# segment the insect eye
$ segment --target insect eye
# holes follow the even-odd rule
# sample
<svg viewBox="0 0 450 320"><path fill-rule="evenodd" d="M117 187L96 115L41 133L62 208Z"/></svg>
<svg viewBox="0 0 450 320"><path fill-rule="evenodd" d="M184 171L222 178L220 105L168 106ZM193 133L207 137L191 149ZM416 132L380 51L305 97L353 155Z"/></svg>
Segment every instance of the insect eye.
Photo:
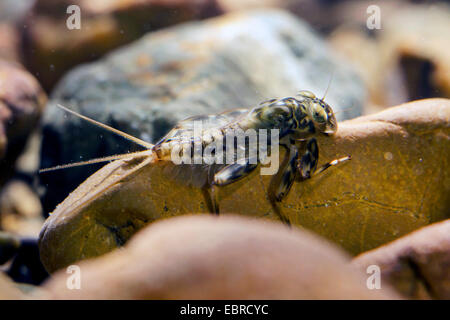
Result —
<svg viewBox="0 0 450 320"><path fill-rule="evenodd" d="M320 106L316 106L314 109L313 116L315 121L318 122L326 122L328 117L326 111Z"/></svg>

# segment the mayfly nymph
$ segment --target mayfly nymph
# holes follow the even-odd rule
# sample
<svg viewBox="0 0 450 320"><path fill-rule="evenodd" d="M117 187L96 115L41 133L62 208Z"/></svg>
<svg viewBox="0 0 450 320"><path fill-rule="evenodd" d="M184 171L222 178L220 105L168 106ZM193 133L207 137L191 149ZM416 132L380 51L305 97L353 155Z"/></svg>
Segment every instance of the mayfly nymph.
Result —
<svg viewBox="0 0 450 320"><path fill-rule="evenodd" d="M207 149L213 146L213 155L217 156L218 151L224 160L230 145L234 147L232 161L182 163L171 166L173 175L186 175L190 172L189 179L181 179L187 184L201 188L204 193L209 210L213 213L219 214L219 201L217 189L235 182L249 175L263 162L263 158L250 154L263 142L269 146L273 140L268 138L245 139L243 144L238 145L234 136L231 145L229 132L242 132L266 130L277 130L277 145L286 149L286 156L277 172L272 176L268 192L268 198L272 206L282 221L289 223L288 219L282 215L277 206L287 195L294 181L304 181L334 165L350 160L350 156L337 159L318 167L319 150L316 138L319 135L334 135L337 130L337 122L334 112L329 105L309 91L301 91L294 97L268 100L251 109L237 109L213 115L194 116L179 122L170 132L154 145L86 117L59 105L62 109L90 122L146 147L150 151L145 156L151 156L157 161L171 162L174 154L186 159L193 158L195 148ZM41 172L99 162L127 158L143 153L142 152L112 156L45 169ZM193 130L194 124L201 122L201 131Z"/></svg>

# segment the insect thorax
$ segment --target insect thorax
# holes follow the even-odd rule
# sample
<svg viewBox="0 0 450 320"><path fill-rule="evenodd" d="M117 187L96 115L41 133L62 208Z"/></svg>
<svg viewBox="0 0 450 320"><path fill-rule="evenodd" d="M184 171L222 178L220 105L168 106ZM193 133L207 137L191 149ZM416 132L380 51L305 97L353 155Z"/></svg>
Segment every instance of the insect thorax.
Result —
<svg viewBox="0 0 450 320"><path fill-rule="evenodd" d="M262 141L269 147L272 143L272 134L278 134L278 141L283 140L287 137L297 138L307 138L315 134L316 130L308 109L308 104L311 99L298 99L290 97L282 99L274 99L266 101L251 109L239 109L215 115L192 117L182 121L159 142L155 145L154 150L160 160L171 160L174 153L179 156L194 157L194 151L199 148L203 150L214 147L217 152L220 147L225 153L230 145L230 138L234 139L234 150L244 149L247 157L251 148L258 149ZM197 124L199 128L195 129Z"/></svg>

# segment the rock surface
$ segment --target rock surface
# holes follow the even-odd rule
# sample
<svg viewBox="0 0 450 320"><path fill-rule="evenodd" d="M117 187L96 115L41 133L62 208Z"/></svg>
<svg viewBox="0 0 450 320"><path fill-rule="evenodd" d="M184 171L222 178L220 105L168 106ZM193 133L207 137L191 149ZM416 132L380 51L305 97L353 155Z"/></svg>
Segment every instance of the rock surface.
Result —
<svg viewBox="0 0 450 320"><path fill-rule="evenodd" d="M305 231L294 230L284 226L237 217L198 217L192 216L167 220L148 227L138 234L121 250L91 261L83 262L78 265L82 273L80 290L67 290L65 269L56 273L44 287L52 299L319 299L388 299L399 298L396 294L387 290L381 294L378 290L369 290L366 286L366 277L350 266L348 257L339 250L325 241ZM108 289L104 290L107 282Z"/></svg>
<svg viewBox="0 0 450 320"><path fill-rule="evenodd" d="M320 151L320 164L347 155L353 156L351 161L329 170L310 180L294 184L288 196L281 204L282 213L294 224L310 229L340 245L354 255L386 243L430 223L449 218L450 198L450 178L448 170L450 158L449 132L450 101L445 99L430 99L410 103L386 110L380 113L355 119L341 123L335 138L325 137L318 140ZM152 163L152 159L136 158L132 160L120 160L107 165L93 175L76 189L64 202L60 204L46 222L40 236L40 250L43 263L51 272L80 260L100 255L122 245L141 227L158 219L191 213L204 213L208 211L201 190L185 186L176 181L164 168L174 164ZM256 174L222 189L220 206L222 214L229 212L272 219L278 219L267 201L266 192L270 177Z"/></svg>
<svg viewBox="0 0 450 320"><path fill-rule="evenodd" d="M386 93L387 88L383 88L383 82L387 71L384 67L383 62L383 58L380 52L380 45L376 38L372 37L358 27L352 27L345 26L335 29L332 34L327 38L333 49L347 57L355 67L363 80L368 91L369 98L364 110L363 114L373 113L374 110L380 111L385 107Z"/></svg>
<svg viewBox="0 0 450 320"><path fill-rule="evenodd" d="M19 20L23 17L33 4L37 0L23 0L19 1L13 0L2 0L0 3L0 21L14 22Z"/></svg>
<svg viewBox="0 0 450 320"><path fill-rule="evenodd" d="M19 62L21 59L19 51L19 43L20 45L19 33L13 25L9 23L3 22L0 19L0 59L8 61Z"/></svg>
<svg viewBox="0 0 450 320"><path fill-rule="evenodd" d="M2 265L12 258L17 252L20 246L20 239L16 236L6 232L0 231L0 265Z"/></svg>
<svg viewBox="0 0 450 320"><path fill-rule="evenodd" d="M335 6L331 3L324 3L320 1L310 0L293 1L279 0L217 0L221 8L227 12L231 12L264 8L277 8L286 10L297 15L303 20L308 22L316 30L322 31L330 28L331 26L337 24L334 18Z"/></svg>
<svg viewBox="0 0 450 320"><path fill-rule="evenodd" d="M8 277L0 272L0 300L13 300L24 299L25 295L20 291Z"/></svg>
<svg viewBox="0 0 450 320"><path fill-rule="evenodd" d="M421 229L384 246L365 253L357 257L353 260L353 264L364 270L370 265L378 265L381 270L381 275L382 283L392 285L395 289L406 297L414 299L450 299L450 219Z"/></svg>
<svg viewBox="0 0 450 320"><path fill-rule="evenodd" d="M383 82L386 89L391 88L389 98L392 103L399 103L416 99L440 96L450 98L450 39L443 30L450 30L450 6L446 4L433 5L413 6L396 14L385 25L385 30L380 37L381 52L384 56L385 64L384 68L387 72L387 79ZM400 69L401 75L405 80L405 87L396 83L396 76L391 74ZM406 99L404 101L394 100L400 93L396 89L405 90Z"/></svg>
<svg viewBox="0 0 450 320"><path fill-rule="evenodd" d="M450 6L442 3L435 5L406 5L398 6L398 2L384 1L378 4L382 13L382 25L380 30L373 30L372 34L368 34L363 21L358 25L346 25L333 32L329 39L334 48L352 61L363 78L369 90L371 103L378 106L386 107L413 100L434 97L441 97L450 98L450 42L446 33L441 31L450 29ZM364 6L364 1L359 5Z"/></svg>
<svg viewBox="0 0 450 320"><path fill-rule="evenodd" d="M267 7L280 8L287 10L305 20L317 30L324 34L341 25L360 25L362 28L366 28L367 15L366 11L369 6L374 4L372 0L332 1L300 0L217 0L220 6L227 12ZM381 8L383 20L392 12L405 6L410 0L399 0L395 1L385 0L378 0L375 4ZM432 0L426 2L428 3Z"/></svg>
<svg viewBox="0 0 450 320"><path fill-rule="evenodd" d="M55 90L44 120L44 131L41 167L46 167L128 151L133 147L119 138L53 108L54 103L60 103L95 119L148 141L155 142L180 120L193 115L213 113L237 107L250 107L269 98L295 95L300 89L308 89L322 96L334 71L334 77L326 98L336 111L346 108L353 108L339 113L340 120L360 114L364 100L365 92L360 80L345 62L331 55L325 43L304 24L292 15L276 10L270 10L224 16L206 21L178 26L151 34L133 44L106 57L99 62L78 68L65 77ZM42 181L49 188L44 201L45 210L50 211L72 190L100 166L90 168L78 168L42 175Z"/></svg>
<svg viewBox="0 0 450 320"><path fill-rule="evenodd" d="M122 1L60 0L56 3L52 0L38 0L32 11L24 22L23 35L23 45L26 65L38 78L46 90L50 91L59 78L68 70L80 63L95 60L110 50L130 42L142 36L144 33L186 21L204 18L219 14L220 11L214 0L130 0ZM69 29L66 24L70 14L66 13L69 6L78 5L80 9L81 29Z"/></svg>
<svg viewBox="0 0 450 320"><path fill-rule="evenodd" d="M33 237L37 237L44 221L41 203L37 195L27 183L17 179L11 179L0 189L0 230L8 231L17 235Z"/></svg>
<svg viewBox="0 0 450 320"><path fill-rule="evenodd" d="M36 79L18 65L0 60L0 164L0 184L4 182L14 171L14 162L23 150L30 134L37 125L46 103L46 96Z"/></svg>
<svg viewBox="0 0 450 320"><path fill-rule="evenodd" d="M37 285L41 284L49 275L42 264L40 258L37 239L35 238L20 238L20 245L17 249L13 257L2 269L5 269L5 273L16 282L19 283Z"/></svg>

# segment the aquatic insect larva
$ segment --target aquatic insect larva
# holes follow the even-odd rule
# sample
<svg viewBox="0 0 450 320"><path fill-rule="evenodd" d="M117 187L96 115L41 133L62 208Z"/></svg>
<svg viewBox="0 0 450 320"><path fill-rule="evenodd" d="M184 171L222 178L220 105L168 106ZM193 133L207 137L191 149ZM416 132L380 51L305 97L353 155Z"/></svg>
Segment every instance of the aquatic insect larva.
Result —
<svg viewBox="0 0 450 320"><path fill-rule="evenodd" d="M350 159L348 156L331 161L318 168L319 150L316 135L334 135L337 129L337 122L333 111L329 105L309 91L301 91L294 97L268 100L251 109L237 109L214 115L195 116L179 122L167 135L154 145L127 134L79 114L62 106L59 107L81 118L146 147L148 151L118 155L40 170L43 172L87 164L145 155L154 157L155 161L171 161L174 154L188 159L194 157L194 148L199 145L203 150L214 145L215 152L222 151L224 155L228 153L230 132L245 132L250 129L258 130L278 130L278 144L287 150L285 158L277 173L272 177L268 192L268 197L274 210L284 222L289 223L288 219L282 215L276 204L286 197L294 181L303 181L329 168ZM187 163L171 166L173 175L189 176L189 179L180 179L185 183L201 188L204 192L211 213L219 214L219 200L217 196L217 189L237 181L249 175L261 164L261 159L249 157L251 148L257 149L262 142L270 144L271 140L263 141L259 137L252 142L247 138L242 146L233 141L233 162L211 163ZM195 123L201 123L202 127L200 131L193 130ZM240 159L237 155L240 149L246 157Z"/></svg>

